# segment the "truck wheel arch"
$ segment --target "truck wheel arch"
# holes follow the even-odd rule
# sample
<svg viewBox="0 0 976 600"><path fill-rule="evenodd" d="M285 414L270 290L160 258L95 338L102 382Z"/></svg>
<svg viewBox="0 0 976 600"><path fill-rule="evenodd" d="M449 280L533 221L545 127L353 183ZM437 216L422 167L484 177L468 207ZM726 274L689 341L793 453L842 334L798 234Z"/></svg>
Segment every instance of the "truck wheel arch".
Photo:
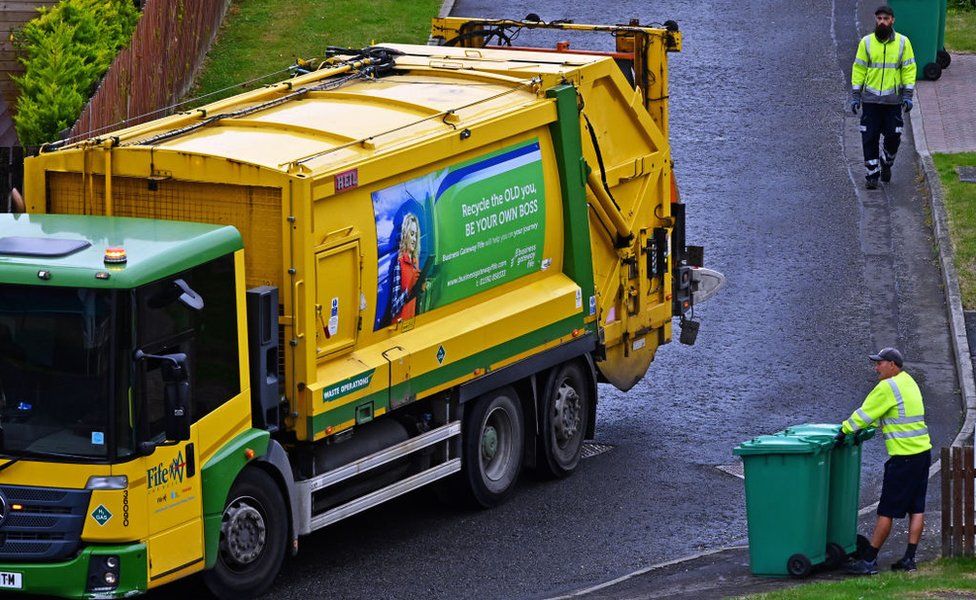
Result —
<svg viewBox="0 0 976 600"><path fill-rule="evenodd" d="M216 562L219 545L221 520L230 489L246 468L258 468L269 474L279 487L288 508L289 535L294 552L297 527L295 523L296 515L293 504L296 498L293 479L285 450L279 443L271 439L269 432L257 429L250 429L230 441L202 467L201 476L205 554L205 568L212 568ZM247 458L248 449L254 452L254 458Z"/></svg>
<svg viewBox="0 0 976 600"><path fill-rule="evenodd" d="M297 542L299 529L298 518L298 496L287 453L283 447L276 440L270 440L267 454L259 458L252 463L251 468L260 468L266 471L276 482L285 500L289 526L288 538L290 542L290 551L293 556L297 553L298 546Z"/></svg>

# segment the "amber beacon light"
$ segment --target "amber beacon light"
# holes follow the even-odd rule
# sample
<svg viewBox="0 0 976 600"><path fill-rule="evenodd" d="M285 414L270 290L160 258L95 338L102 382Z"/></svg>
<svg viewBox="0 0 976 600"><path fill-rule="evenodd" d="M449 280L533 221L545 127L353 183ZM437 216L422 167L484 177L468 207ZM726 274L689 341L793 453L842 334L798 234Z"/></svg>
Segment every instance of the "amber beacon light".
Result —
<svg viewBox="0 0 976 600"><path fill-rule="evenodd" d="M121 247L110 247L105 249L104 259L104 263L109 264L119 264L127 262L127 257L125 249Z"/></svg>

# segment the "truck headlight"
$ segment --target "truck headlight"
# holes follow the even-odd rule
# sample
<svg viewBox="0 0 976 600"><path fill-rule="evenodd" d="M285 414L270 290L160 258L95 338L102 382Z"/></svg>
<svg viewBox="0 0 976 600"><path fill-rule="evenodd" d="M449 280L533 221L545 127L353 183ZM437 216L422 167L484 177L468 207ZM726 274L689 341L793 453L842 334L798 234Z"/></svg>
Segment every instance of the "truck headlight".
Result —
<svg viewBox="0 0 976 600"><path fill-rule="evenodd" d="M112 591L118 586L120 575L120 560L118 556L114 555L92 555L89 562L88 582L87 589L88 592L101 592Z"/></svg>

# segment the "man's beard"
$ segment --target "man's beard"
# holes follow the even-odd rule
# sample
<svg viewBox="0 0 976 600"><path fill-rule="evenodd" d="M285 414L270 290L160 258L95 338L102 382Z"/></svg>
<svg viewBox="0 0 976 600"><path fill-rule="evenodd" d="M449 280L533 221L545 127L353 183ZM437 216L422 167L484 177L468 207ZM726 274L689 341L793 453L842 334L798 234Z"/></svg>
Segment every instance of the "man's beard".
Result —
<svg viewBox="0 0 976 600"><path fill-rule="evenodd" d="M888 25L878 24L875 29L875 36L878 40L882 42L886 41L890 38L892 31L892 27Z"/></svg>

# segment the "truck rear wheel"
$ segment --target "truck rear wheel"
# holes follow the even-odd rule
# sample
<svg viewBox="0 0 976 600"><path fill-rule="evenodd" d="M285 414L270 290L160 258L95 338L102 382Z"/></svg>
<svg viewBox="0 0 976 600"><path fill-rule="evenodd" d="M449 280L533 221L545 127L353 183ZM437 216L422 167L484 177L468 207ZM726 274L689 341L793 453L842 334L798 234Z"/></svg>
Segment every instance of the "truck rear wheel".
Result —
<svg viewBox="0 0 976 600"><path fill-rule="evenodd" d="M284 558L287 536L287 512L281 492L271 477L256 467L244 470L232 487L222 516L218 557L214 567L204 574L205 581L211 592L219 598L239 600L260 595L270 588L281 567Z"/></svg>
<svg viewBox="0 0 976 600"><path fill-rule="evenodd" d="M541 448L541 458L538 462L540 471L545 475L556 477L565 477L574 471L579 462L592 401L589 384L583 370L577 362L569 362L558 367L543 403L542 427L540 436Z"/></svg>
<svg viewBox="0 0 976 600"><path fill-rule="evenodd" d="M523 415L519 398L512 388L504 387L479 397L466 407L463 434L463 463L462 474L465 486L475 504L488 508L500 504L511 494L520 473L524 451Z"/></svg>

